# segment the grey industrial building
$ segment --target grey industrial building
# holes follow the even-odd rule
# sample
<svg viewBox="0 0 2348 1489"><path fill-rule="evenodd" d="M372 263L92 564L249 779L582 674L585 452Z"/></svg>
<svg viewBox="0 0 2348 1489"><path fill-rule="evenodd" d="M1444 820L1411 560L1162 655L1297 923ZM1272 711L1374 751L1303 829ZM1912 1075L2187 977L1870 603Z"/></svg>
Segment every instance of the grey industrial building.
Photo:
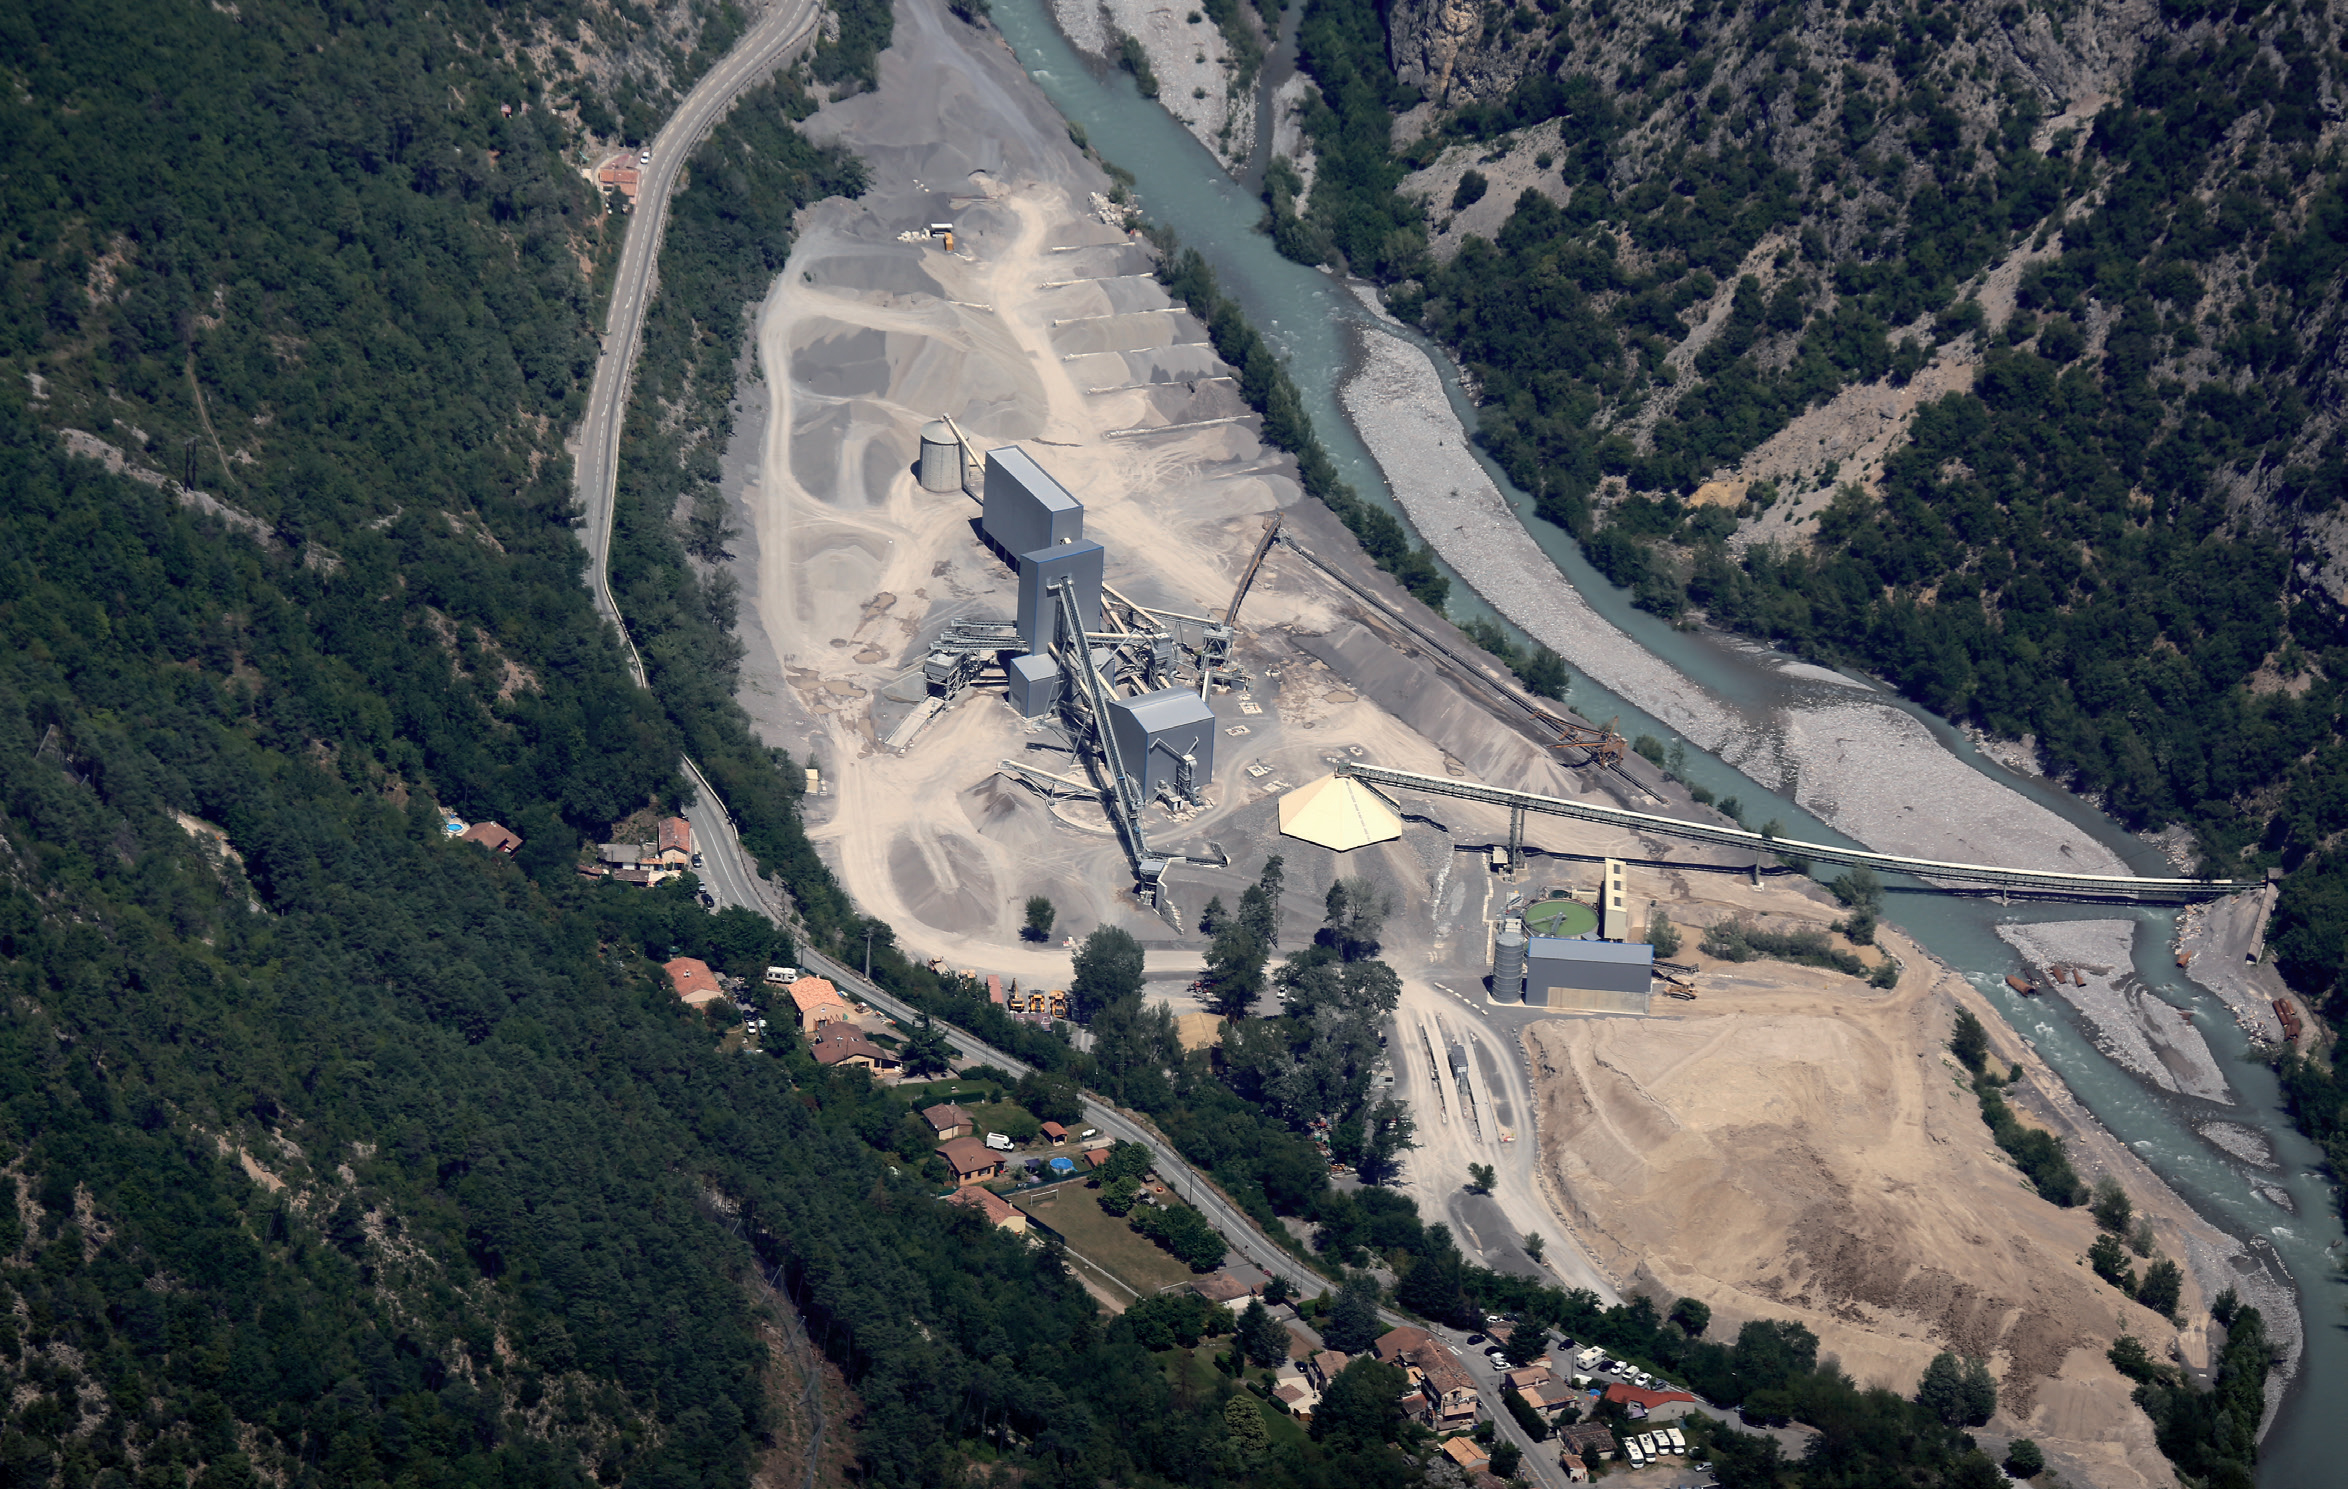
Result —
<svg viewBox="0 0 2348 1489"><path fill-rule="evenodd" d="M1216 719L1209 704L1188 688L1175 688L1108 702L1109 725L1119 753L1145 799L1157 794L1161 786L1194 792L1212 780ZM1185 757L1192 761L1189 782L1179 779Z"/></svg>
<svg viewBox="0 0 2348 1489"><path fill-rule="evenodd" d="M1080 539L1073 542L1018 554L1019 586L1016 624L1027 653L1047 651L1057 634L1056 605L1049 588L1065 579L1074 581L1076 605L1083 630L1098 633L1101 628L1101 594L1105 571L1105 549L1096 540Z"/></svg>
<svg viewBox="0 0 2348 1489"><path fill-rule="evenodd" d="M1523 998L1527 1005L1587 1011L1643 1014L1649 1012L1654 948L1648 944L1535 936L1528 938L1524 950L1525 980Z"/></svg>
<svg viewBox="0 0 2348 1489"><path fill-rule="evenodd" d="M1010 705L1022 718L1034 719L1048 713L1059 704L1063 679L1057 658L1042 654L1028 654L1012 658L1005 664Z"/></svg>
<svg viewBox="0 0 2348 1489"><path fill-rule="evenodd" d="M1022 449L1010 445L987 452L981 524L986 537L1015 561L1021 555L1076 542L1083 538L1083 504Z"/></svg>

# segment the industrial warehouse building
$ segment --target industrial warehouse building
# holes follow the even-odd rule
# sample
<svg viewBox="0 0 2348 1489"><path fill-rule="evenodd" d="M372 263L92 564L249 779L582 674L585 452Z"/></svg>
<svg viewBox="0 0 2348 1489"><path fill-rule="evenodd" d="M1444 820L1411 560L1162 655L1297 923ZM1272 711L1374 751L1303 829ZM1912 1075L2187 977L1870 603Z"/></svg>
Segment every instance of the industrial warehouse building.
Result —
<svg viewBox="0 0 2348 1489"><path fill-rule="evenodd" d="M1645 1014L1649 1008L1654 948L1647 944L1534 936L1526 940L1524 1002L1529 1005L1580 1011Z"/></svg>

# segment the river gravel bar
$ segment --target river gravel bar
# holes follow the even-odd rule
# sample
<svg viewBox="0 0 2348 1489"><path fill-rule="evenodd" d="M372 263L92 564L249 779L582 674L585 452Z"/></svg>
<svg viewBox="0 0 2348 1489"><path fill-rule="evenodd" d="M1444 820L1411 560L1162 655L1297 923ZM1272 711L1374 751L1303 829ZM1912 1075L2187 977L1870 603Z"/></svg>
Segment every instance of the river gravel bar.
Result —
<svg viewBox="0 0 2348 1489"><path fill-rule="evenodd" d="M2200 1031L2181 1010L2153 995L2133 973L2129 954L2135 926L2125 919L2000 925L1997 932L2032 965L2032 980L2050 988L2081 1013L2099 1050L2136 1076L2179 1094L2227 1104L2234 1101L2223 1074ZM2074 975L2057 979L2051 973L2058 968Z"/></svg>

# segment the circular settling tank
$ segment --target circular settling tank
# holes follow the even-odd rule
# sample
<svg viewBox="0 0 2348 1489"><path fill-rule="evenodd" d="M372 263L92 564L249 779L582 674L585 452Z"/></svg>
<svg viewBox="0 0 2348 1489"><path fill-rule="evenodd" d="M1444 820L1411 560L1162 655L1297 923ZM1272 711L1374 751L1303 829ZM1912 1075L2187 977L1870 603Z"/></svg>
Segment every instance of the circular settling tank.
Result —
<svg viewBox="0 0 2348 1489"><path fill-rule="evenodd" d="M1553 899L1530 907L1523 916L1528 933L1539 936L1571 938L1586 935L1596 930L1597 922L1595 912L1589 907L1571 899Z"/></svg>

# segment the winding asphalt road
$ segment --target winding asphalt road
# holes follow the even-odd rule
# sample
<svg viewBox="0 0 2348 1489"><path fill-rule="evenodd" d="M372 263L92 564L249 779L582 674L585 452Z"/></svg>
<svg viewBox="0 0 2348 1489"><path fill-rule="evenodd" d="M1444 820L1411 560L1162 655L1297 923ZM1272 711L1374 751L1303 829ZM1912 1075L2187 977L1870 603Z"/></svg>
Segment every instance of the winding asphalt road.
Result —
<svg viewBox="0 0 2348 1489"><path fill-rule="evenodd" d="M765 80L788 55L812 38L819 16L819 0L778 0L691 90L654 140L625 237L599 356L574 452L575 489L590 563L589 582L597 610L620 631L636 682L646 684L645 670L609 589L608 570L620 438L647 305L655 292L657 259L671 195L687 158L743 91Z"/></svg>

